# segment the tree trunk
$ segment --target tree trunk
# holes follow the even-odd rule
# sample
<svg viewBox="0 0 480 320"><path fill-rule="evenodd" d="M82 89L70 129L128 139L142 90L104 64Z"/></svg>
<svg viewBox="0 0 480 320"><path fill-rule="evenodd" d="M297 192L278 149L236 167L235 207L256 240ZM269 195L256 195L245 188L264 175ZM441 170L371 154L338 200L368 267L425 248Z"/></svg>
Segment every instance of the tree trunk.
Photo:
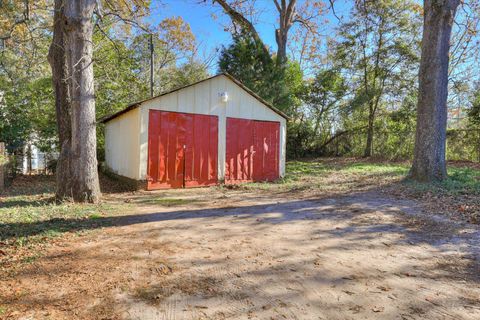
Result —
<svg viewBox="0 0 480 320"><path fill-rule="evenodd" d="M440 181L447 177L445 156L446 148L447 104L448 88L448 74L450 39L453 22L460 0L424 0L424 22L422 42L422 50L419 75L419 91L417 109L417 121L414 156L412 167L410 171L410 178L422 182Z"/></svg>
<svg viewBox="0 0 480 320"><path fill-rule="evenodd" d="M71 95L71 122L72 126L71 151L71 165L73 192L73 197L75 201L97 202L100 197L100 192L97 167L96 148L96 130L95 107L93 61L93 16L96 0L67 0L65 6L66 25L65 25L67 49L66 50L68 67L71 72L68 79Z"/></svg>
<svg viewBox="0 0 480 320"><path fill-rule="evenodd" d="M286 65L287 59L287 53L288 33L297 16L296 6L297 0L293 0L287 1L283 0L279 3L277 0L273 0L279 13L279 27L275 31L275 37L277 45L277 65L282 66Z"/></svg>
<svg viewBox="0 0 480 320"><path fill-rule="evenodd" d="M5 156L6 158L5 146L4 142L0 142L0 192L2 192L4 190L5 186L5 177L6 165Z"/></svg>
<svg viewBox="0 0 480 320"><path fill-rule="evenodd" d="M54 37L50 51L50 59L55 87L57 114L57 121L61 151L57 171L57 197L62 199L70 197L75 201L84 202L97 202L100 197L96 153L96 131L94 85L92 57L93 51L92 37L93 33L93 12L96 4L96 0L55 0L55 14Z"/></svg>
<svg viewBox="0 0 480 320"><path fill-rule="evenodd" d="M367 132L367 138L366 145L364 153L364 157L368 157L372 156L373 145L374 125L374 117L375 119L373 108L374 107L370 106L368 121Z"/></svg>
<svg viewBox="0 0 480 320"><path fill-rule="evenodd" d="M68 70L65 51L66 44L63 29L65 23L64 4L64 0L56 0L54 10L53 39L49 50L48 59L52 69L52 74L55 97L56 115L60 152L57 162L56 175L56 197L60 200L71 197L71 190L70 153L71 131L70 108L70 95L69 88L66 82L68 75Z"/></svg>
<svg viewBox="0 0 480 320"><path fill-rule="evenodd" d="M300 21L296 9L297 0L288 0L290 1L282 0L279 4L278 0L273 0L279 14L279 28L275 29L275 38L277 45L277 65L284 66L287 61L287 53L288 33L291 27L296 20ZM270 55L268 48L261 39L253 24L225 0L213 0L212 3L218 3L230 17L233 21L237 23L242 27L243 31L247 31L257 42L261 43L264 51L269 57Z"/></svg>
<svg viewBox="0 0 480 320"><path fill-rule="evenodd" d="M281 28L275 30L275 35L277 46L277 64L280 65L285 65L287 61L287 49L288 33L288 29L285 29L285 27L281 27Z"/></svg>
<svg viewBox="0 0 480 320"><path fill-rule="evenodd" d="M243 32L246 32L251 35L254 40L262 45L262 49L266 56L270 57L270 53L268 48L265 44L261 39L257 31L251 22L246 18L239 12L234 9L226 0L213 0L212 3L217 2L230 17L233 22L239 24Z"/></svg>

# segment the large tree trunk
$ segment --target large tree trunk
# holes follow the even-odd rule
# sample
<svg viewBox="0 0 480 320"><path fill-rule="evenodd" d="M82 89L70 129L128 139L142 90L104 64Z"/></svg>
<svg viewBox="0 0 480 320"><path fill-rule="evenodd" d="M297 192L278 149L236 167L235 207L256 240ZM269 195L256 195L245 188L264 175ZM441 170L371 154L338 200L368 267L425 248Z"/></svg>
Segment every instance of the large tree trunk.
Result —
<svg viewBox="0 0 480 320"><path fill-rule="evenodd" d="M72 193L75 201L84 201L95 202L99 200L100 194L96 153L96 130L93 61L93 13L96 4L96 0L68 0L65 4L66 25L65 26L67 47L66 51L68 66L71 71L68 82L71 92L71 123L72 127L71 150L71 162L72 184L75 189Z"/></svg>
<svg viewBox="0 0 480 320"><path fill-rule="evenodd" d="M63 26L65 24L64 7L62 0L55 1L53 40L49 50L48 59L52 69L53 87L54 85L57 124L60 152L57 163L56 174L56 195L59 200L71 197L71 187L70 154L71 132L70 107L70 95L69 88L66 82L68 75L68 69L65 52L65 46L66 48Z"/></svg>
<svg viewBox="0 0 480 320"><path fill-rule="evenodd" d="M277 45L277 65L285 65L287 61L287 52L288 34L290 29L294 22L297 17L296 6L297 0L292 0L288 1L282 0L279 4L278 0L274 0L277 9L279 14L279 27L275 31L275 37Z"/></svg>
<svg viewBox="0 0 480 320"><path fill-rule="evenodd" d="M287 61L287 51L286 53L287 48L288 34L288 30L283 30L279 28L275 30L275 35L277 46L277 64L280 65L284 65Z"/></svg>
<svg viewBox="0 0 480 320"><path fill-rule="evenodd" d="M448 74L450 39L453 22L460 0L424 0L424 21L421 58L419 76L419 91L417 109L417 123L414 156L412 167L410 171L410 177L421 182L441 181L447 176L445 156L446 146L447 106L448 86Z"/></svg>
<svg viewBox="0 0 480 320"><path fill-rule="evenodd" d="M93 46L92 40L93 30L93 12L96 4L96 0L55 0L56 16L54 31L54 39L50 52L50 59L54 81L57 107L57 121L58 125L61 151L57 174L57 197L62 199L70 197L75 201L84 202L98 202L100 195L96 154L96 134L93 66L92 62Z"/></svg>

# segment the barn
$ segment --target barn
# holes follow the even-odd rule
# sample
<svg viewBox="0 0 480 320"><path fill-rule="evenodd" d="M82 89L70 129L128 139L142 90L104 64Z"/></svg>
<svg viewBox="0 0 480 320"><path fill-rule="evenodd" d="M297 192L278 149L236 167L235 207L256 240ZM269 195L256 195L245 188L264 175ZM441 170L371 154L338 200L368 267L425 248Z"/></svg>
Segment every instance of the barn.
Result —
<svg viewBox="0 0 480 320"><path fill-rule="evenodd" d="M285 175L286 127L287 116L250 90L229 74L222 73L195 83L130 105L125 109L103 119L105 126L105 164L115 174L136 180L147 182L147 189L180 188L215 185L221 182L228 184L257 181L272 181Z"/></svg>

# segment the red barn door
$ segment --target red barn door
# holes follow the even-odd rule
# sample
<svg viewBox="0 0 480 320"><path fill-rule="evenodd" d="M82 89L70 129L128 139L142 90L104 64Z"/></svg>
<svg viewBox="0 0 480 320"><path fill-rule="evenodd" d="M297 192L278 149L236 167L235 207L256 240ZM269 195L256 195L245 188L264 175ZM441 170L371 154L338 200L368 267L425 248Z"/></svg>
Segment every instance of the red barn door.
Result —
<svg viewBox="0 0 480 320"><path fill-rule="evenodd" d="M254 160L253 181L272 181L279 178L279 145L280 125L278 122L262 121L254 121Z"/></svg>
<svg viewBox="0 0 480 320"><path fill-rule="evenodd" d="M150 110L149 119L147 185L148 190L212 185L217 183L218 126L218 118L214 116Z"/></svg>
<svg viewBox="0 0 480 320"><path fill-rule="evenodd" d="M233 118L227 118L226 129L226 166L225 179L226 183L233 183L257 181L271 181L279 178L279 144L280 124L277 122L261 121Z"/></svg>

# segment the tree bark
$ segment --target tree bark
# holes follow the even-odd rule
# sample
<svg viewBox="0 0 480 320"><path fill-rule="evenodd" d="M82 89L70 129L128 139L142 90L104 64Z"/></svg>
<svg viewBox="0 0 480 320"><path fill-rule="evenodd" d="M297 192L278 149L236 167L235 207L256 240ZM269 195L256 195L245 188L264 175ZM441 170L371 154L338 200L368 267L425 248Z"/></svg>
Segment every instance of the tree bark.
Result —
<svg viewBox="0 0 480 320"><path fill-rule="evenodd" d="M277 45L277 64L282 66L286 64L287 60L287 53L288 33L290 29L295 22L302 23L306 23L298 15L296 9L297 0L281 0L280 3L276 0L273 1L279 14L279 27L275 29L275 37ZM225 13L229 15L233 22L239 24L243 30L249 32L254 39L260 43L262 43L263 50L270 56L269 50L260 37L252 23L239 12L234 9L226 0L212 0L216 2L224 9Z"/></svg>
<svg viewBox="0 0 480 320"><path fill-rule="evenodd" d="M380 92L377 88L377 77L378 79L381 60L381 54L384 44L384 31L385 21L382 17L378 31L379 34L376 49L373 77L373 82L371 88L369 88L368 79L367 57L366 52L366 45L363 45L364 67L364 73L365 91L369 97L369 111L368 120L367 137L366 146L364 152L364 157L371 157L373 153L374 128L376 113L383 90L384 83L386 78L384 77L381 83L382 85ZM365 14L368 15L366 7L364 6ZM367 15L364 20L367 21Z"/></svg>
<svg viewBox="0 0 480 320"><path fill-rule="evenodd" d="M241 27L243 31L251 35L253 39L257 42L262 44L262 50L265 52L266 56L270 57L270 53L267 47L261 39L257 31L251 22L246 18L239 12L234 9L226 0L213 0L212 3L216 2L222 7L226 14L230 17L233 22L237 23Z"/></svg>
<svg viewBox="0 0 480 320"><path fill-rule="evenodd" d="M287 61L287 53L288 33L295 20L297 16L296 6L297 0L291 0L289 1L283 0L278 4L278 0L274 0L275 5L279 13L279 27L275 31L275 37L277 45L277 65L284 65Z"/></svg>
<svg viewBox="0 0 480 320"><path fill-rule="evenodd" d="M48 59L51 66L53 83L55 95L56 116L57 128L59 140L60 153L57 161L56 176L56 197L60 200L71 197L71 186L70 157L71 130L70 109L70 95L69 88L66 81L68 77L68 69L65 51L66 44L63 29L65 23L64 4L64 0L56 0L54 9L53 39L49 50Z"/></svg>
<svg viewBox="0 0 480 320"><path fill-rule="evenodd" d="M67 50L67 58L68 66L71 71L68 82L71 93L71 123L72 127L71 148L71 161L72 183L75 189L72 193L75 201L87 202L97 202L100 197L100 192L97 165L96 150L96 130L95 107L93 61L93 14L97 0L67 0L65 6L66 25L65 23Z"/></svg>
<svg viewBox="0 0 480 320"><path fill-rule="evenodd" d="M374 126L375 114L373 108L373 107L370 103L369 109L369 113L367 129L367 135L366 146L364 152L364 157L371 157L373 152L373 146Z"/></svg>
<svg viewBox="0 0 480 320"><path fill-rule="evenodd" d="M96 150L96 135L93 63L92 59L93 51L92 37L93 33L93 13L96 4L96 0L55 0L55 12L54 37L49 56L52 67L56 98L57 121L61 151L57 169L57 197L61 199L70 198L79 202L97 202L100 198L100 192L97 167Z"/></svg>
<svg viewBox="0 0 480 320"><path fill-rule="evenodd" d="M283 65L286 63L287 59L287 52L286 54L287 47L288 35L288 31L284 29L279 28L275 30L275 35L277 46L277 64L279 65Z"/></svg>
<svg viewBox="0 0 480 320"><path fill-rule="evenodd" d="M419 91L417 109L417 123L413 164L409 174L412 179L423 182L441 181L447 177L445 155L446 147L447 106L448 86L448 72L450 40L453 22L460 0L424 0L424 20L421 58L419 76Z"/></svg>

